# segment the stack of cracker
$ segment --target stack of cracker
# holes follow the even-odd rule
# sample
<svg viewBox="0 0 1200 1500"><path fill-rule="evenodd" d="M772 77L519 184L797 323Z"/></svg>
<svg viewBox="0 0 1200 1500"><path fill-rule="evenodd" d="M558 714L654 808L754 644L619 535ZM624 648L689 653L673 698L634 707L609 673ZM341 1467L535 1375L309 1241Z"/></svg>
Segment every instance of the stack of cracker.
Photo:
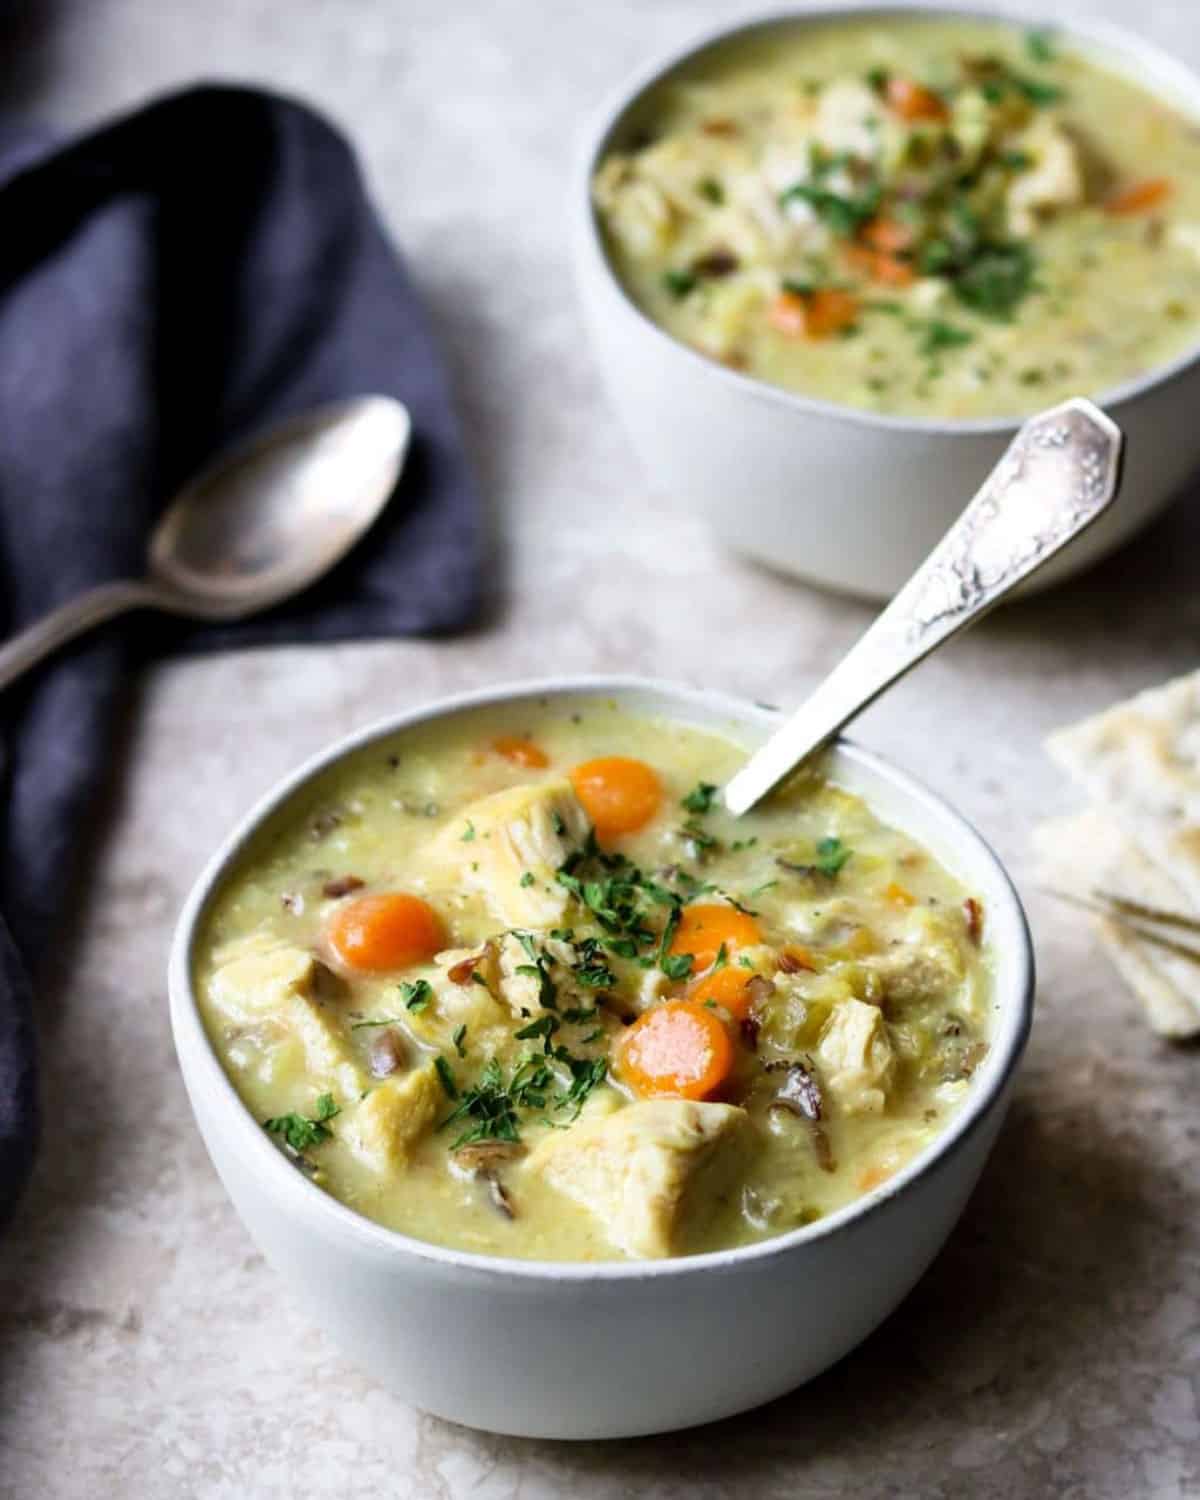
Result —
<svg viewBox="0 0 1200 1500"><path fill-rule="evenodd" d="M1145 1008L1151 1026L1162 1035L1180 1039L1200 1033L1200 671L1140 694L1097 715L1054 733L1046 742L1049 753L1085 791L1092 804L1086 811L1042 824L1034 833L1045 884L1090 906L1099 941Z"/></svg>

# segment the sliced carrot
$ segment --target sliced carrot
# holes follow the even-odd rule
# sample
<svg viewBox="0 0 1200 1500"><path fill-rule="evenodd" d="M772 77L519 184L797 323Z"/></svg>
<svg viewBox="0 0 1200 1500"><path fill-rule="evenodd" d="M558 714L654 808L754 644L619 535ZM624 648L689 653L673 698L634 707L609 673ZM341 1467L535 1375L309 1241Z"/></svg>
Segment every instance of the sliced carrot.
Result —
<svg viewBox="0 0 1200 1500"><path fill-rule="evenodd" d="M787 337L794 338L804 337L807 330L807 298L795 292L783 291L774 298L768 309L768 320L772 328Z"/></svg>
<svg viewBox="0 0 1200 1500"><path fill-rule="evenodd" d="M892 881L885 887L884 895L887 900L896 906L910 907L915 904L916 899L908 889L899 883Z"/></svg>
<svg viewBox="0 0 1200 1500"><path fill-rule="evenodd" d="M427 959L446 946L446 934L440 918L430 905L417 896L400 892L367 895L342 904L332 914L326 928L326 937L335 956L350 969L377 972L396 970Z"/></svg>
<svg viewBox="0 0 1200 1500"><path fill-rule="evenodd" d="M651 767L636 759L612 756L596 759L577 766L570 773L571 782L595 829L597 837L602 841L638 830L653 818L662 800L661 783Z"/></svg>
<svg viewBox="0 0 1200 1500"><path fill-rule="evenodd" d="M853 325L859 314L859 301L850 293L834 288L824 288L805 295L789 291L781 292L771 303L768 310L768 320L771 326L786 337L827 338Z"/></svg>
<svg viewBox="0 0 1200 1500"><path fill-rule="evenodd" d="M1165 178L1152 178L1133 183L1119 190L1107 199L1104 205L1106 212L1115 216L1130 216L1145 212L1157 206L1170 196L1173 190L1171 182Z"/></svg>
<svg viewBox="0 0 1200 1500"><path fill-rule="evenodd" d="M641 1097L707 1098L719 1088L733 1067L734 1048L726 1027L714 1012L689 1000L662 1002L648 1011L624 1034L619 1048L618 1075Z"/></svg>
<svg viewBox="0 0 1200 1500"><path fill-rule="evenodd" d="M711 1003L721 1006L737 1020L741 1020L749 1013L754 997L754 991L751 985L756 976L754 972L738 966L727 965L701 976L688 987L686 998L694 1003L704 1005Z"/></svg>
<svg viewBox="0 0 1200 1500"><path fill-rule="evenodd" d="M902 119L909 121L927 120L934 121L946 121L949 117L949 112L945 103L937 94L914 81L900 76L888 77L885 89L885 97L888 104Z"/></svg>
<svg viewBox="0 0 1200 1500"><path fill-rule="evenodd" d="M500 736L492 742L491 748L493 752L523 768L540 769L549 766L549 758L541 748L528 739L515 736Z"/></svg>
<svg viewBox="0 0 1200 1500"><path fill-rule="evenodd" d="M878 216L864 225L860 233L861 240L872 249L887 255L892 256L911 249L914 241L914 233L910 227L899 220Z"/></svg>
<svg viewBox="0 0 1200 1500"><path fill-rule="evenodd" d="M740 947L756 945L762 941L761 931L753 917L728 905L713 902L692 904L684 909L670 945L672 955L692 954L696 971L707 969L714 964L723 945L728 957Z"/></svg>
<svg viewBox="0 0 1200 1500"><path fill-rule="evenodd" d="M897 255L873 249L867 245L851 244L843 248L842 257L850 269L874 282L895 287L910 286L916 278L916 272L911 263Z"/></svg>
<svg viewBox="0 0 1200 1500"><path fill-rule="evenodd" d="M859 302L852 294L838 289L829 288L816 291L808 300L806 315L808 337L819 339L829 337L842 331L855 323L859 314Z"/></svg>

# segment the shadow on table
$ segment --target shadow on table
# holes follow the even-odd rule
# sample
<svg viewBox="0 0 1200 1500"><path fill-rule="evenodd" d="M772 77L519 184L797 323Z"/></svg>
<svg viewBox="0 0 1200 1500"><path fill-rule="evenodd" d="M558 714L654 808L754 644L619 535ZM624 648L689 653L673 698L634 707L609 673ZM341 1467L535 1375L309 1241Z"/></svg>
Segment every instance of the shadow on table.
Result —
<svg viewBox="0 0 1200 1500"><path fill-rule="evenodd" d="M1043 1119L1028 1099L1017 1101L972 1200L945 1249L901 1308L864 1344L816 1381L756 1411L688 1432L619 1443L559 1445L553 1458L559 1471L583 1481L591 1475L619 1476L633 1494L670 1472L705 1476L705 1494L728 1482L731 1493L753 1492L754 1480L839 1469L871 1457L871 1473L884 1485L887 1455L896 1455L899 1494L929 1449L994 1433L1009 1451L1025 1424L1032 1432L1051 1416L1051 1398L1063 1397L1072 1384L1116 1367L1129 1344L1122 1317L1152 1260L1167 1254L1166 1229L1147 1208L1163 1186L1154 1182L1155 1165L1142 1160L1099 1097L1086 1119L1073 1112Z"/></svg>

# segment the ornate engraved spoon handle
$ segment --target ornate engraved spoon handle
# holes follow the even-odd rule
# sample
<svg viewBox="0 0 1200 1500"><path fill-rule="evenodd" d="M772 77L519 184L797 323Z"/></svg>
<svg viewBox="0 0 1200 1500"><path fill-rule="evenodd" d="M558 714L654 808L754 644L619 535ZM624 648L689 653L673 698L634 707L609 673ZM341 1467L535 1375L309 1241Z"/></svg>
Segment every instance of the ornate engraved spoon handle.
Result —
<svg viewBox="0 0 1200 1500"><path fill-rule="evenodd" d="M1115 499L1119 486L1123 435L1115 423L1091 402L1077 397L1032 418L1023 425L991 474L935 550L806 703L750 760L725 788L725 804L737 816L746 812L791 771L892 684L946 640L973 623L1100 516Z"/></svg>

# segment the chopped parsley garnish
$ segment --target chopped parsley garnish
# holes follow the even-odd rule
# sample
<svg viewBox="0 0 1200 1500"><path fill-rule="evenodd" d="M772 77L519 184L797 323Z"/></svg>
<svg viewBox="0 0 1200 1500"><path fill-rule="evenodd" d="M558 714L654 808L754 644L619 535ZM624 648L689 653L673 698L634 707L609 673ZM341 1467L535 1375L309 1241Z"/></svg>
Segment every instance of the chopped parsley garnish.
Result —
<svg viewBox="0 0 1200 1500"><path fill-rule="evenodd" d="M673 980L682 980L690 975L694 962L694 956L690 954L666 954L660 958L660 967L667 978Z"/></svg>
<svg viewBox="0 0 1200 1500"><path fill-rule="evenodd" d="M461 836L461 842L473 842L476 837L476 831L472 822L468 820L465 826L465 830Z"/></svg>
<svg viewBox="0 0 1200 1500"><path fill-rule="evenodd" d="M372 1028L393 1025L399 1022L400 1018L396 1017L386 1017L382 1018L364 1020L352 1023L350 1030Z"/></svg>
<svg viewBox="0 0 1200 1500"><path fill-rule="evenodd" d="M718 847L719 843L717 839L705 831L694 819L689 819L679 831L682 838L694 846L696 853L707 853Z"/></svg>
<svg viewBox="0 0 1200 1500"><path fill-rule="evenodd" d="M711 204L718 205L722 204L725 199L724 189L719 181L711 177L707 177L700 180L696 186L697 193Z"/></svg>
<svg viewBox="0 0 1200 1500"><path fill-rule="evenodd" d="M465 1039L467 1032L467 1027L465 1023L460 1025L453 1031L452 1040L459 1058L465 1058L466 1054Z"/></svg>
<svg viewBox="0 0 1200 1500"><path fill-rule="evenodd" d="M552 822L552 826L556 835L560 837L564 836L567 830L565 821L560 813L556 809L551 814Z"/></svg>
<svg viewBox="0 0 1200 1500"><path fill-rule="evenodd" d="M527 964L516 965L515 973L538 979L539 1003L544 1009L553 1010L557 1009L557 988L550 973L550 961L547 955L539 951L531 933L514 929L514 933L531 962Z"/></svg>
<svg viewBox="0 0 1200 1500"><path fill-rule="evenodd" d="M1056 60L1057 55L1053 33L1046 28L1032 28L1025 33L1025 48L1030 58L1040 63L1050 63Z"/></svg>
<svg viewBox="0 0 1200 1500"><path fill-rule="evenodd" d="M715 959L712 966L713 971L718 970L728 965L728 951L726 942L722 941L720 945Z"/></svg>
<svg viewBox="0 0 1200 1500"><path fill-rule="evenodd" d="M434 1067L443 1090L449 1099L456 1100L460 1095L453 1071L449 1062L439 1053L434 1059Z"/></svg>
<svg viewBox="0 0 1200 1500"><path fill-rule="evenodd" d="M1009 320L1017 306L1033 288L1033 255L1028 246L1017 241L1005 244L985 245L966 267L952 279L953 289L959 300L983 316L999 320Z"/></svg>
<svg viewBox="0 0 1200 1500"><path fill-rule="evenodd" d="M579 961L572 970L575 979L583 986L594 989L610 989L616 984L616 978L604 959L600 943L595 939L586 939L579 947Z"/></svg>
<svg viewBox="0 0 1200 1500"><path fill-rule="evenodd" d="M681 806L688 812L697 816L702 816L710 811L719 789L717 784L700 781L681 801Z"/></svg>
<svg viewBox="0 0 1200 1500"><path fill-rule="evenodd" d="M428 981L421 979L401 982L399 990L401 1000L408 1012L419 1013L427 1008L433 998L433 991Z"/></svg>
<svg viewBox="0 0 1200 1500"><path fill-rule="evenodd" d="M752 836L746 839L736 840L730 845L730 852L739 852L743 850L752 848L758 844L758 836Z"/></svg>
<svg viewBox="0 0 1200 1500"><path fill-rule="evenodd" d="M440 1125L438 1129L444 1129L452 1123L465 1118L475 1122L451 1144L451 1151L480 1140L497 1140L514 1142L519 1139L515 1085L518 1076L527 1065L522 1064L506 1087L499 1063L492 1058L484 1069L477 1084L467 1090L456 1108ZM549 1071L538 1063L537 1071L545 1074L549 1082Z"/></svg>
<svg viewBox="0 0 1200 1500"><path fill-rule="evenodd" d="M589 1094L606 1079L608 1068L607 1060L603 1058L589 1060L572 1058L567 1061L573 1079L567 1091L558 1102L563 1107L574 1107L573 1119L577 1118Z"/></svg>
<svg viewBox="0 0 1200 1500"><path fill-rule="evenodd" d="M693 272L682 269L667 269L662 276L662 284L671 296L678 300L682 300L698 285L698 278Z"/></svg>
<svg viewBox="0 0 1200 1500"><path fill-rule="evenodd" d="M926 322L918 322L913 325L915 331L920 334L919 351L923 356L932 356L944 350L960 347L973 341L974 335L969 331L938 319L932 319Z"/></svg>
<svg viewBox="0 0 1200 1500"><path fill-rule="evenodd" d="M527 888L533 885L535 878L532 872L527 871L522 874L519 883L520 888Z"/></svg>
<svg viewBox="0 0 1200 1500"><path fill-rule="evenodd" d="M780 205L785 207L795 201L806 202L818 217L835 235L848 238L853 237L864 224L876 215L879 209L882 195L878 184L872 183L855 196L846 196L835 193L822 186L798 181L780 195Z"/></svg>
<svg viewBox="0 0 1200 1500"><path fill-rule="evenodd" d="M593 1006L584 1008L572 1008L563 1012L563 1020L568 1023L579 1024L594 1019L598 1013L597 1008Z"/></svg>
<svg viewBox="0 0 1200 1500"><path fill-rule="evenodd" d="M559 1018L552 1014L546 1014L514 1033L515 1039L524 1040L543 1039L546 1053L551 1051L551 1039L558 1030L560 1025Z"/></svg>
<svg viewBox="0 0 1200 1500"><path fill-rule="evenodd" d="M294 1152L299 1154L328 1140L333 1135L327 1123L341 1112L330 1093L318 1096L315 1115L311 1117L295 1113L266 1119L263 1123L268 1132L282 1136L287 1146Z"/></svg>
<svg viewBox="0 0 1200 1500"><path fill-rule="evenodd" d="M845 847L839 838L830 836L822 839L817 843L815 864L816 868L826 875L832 877L837 875L851 857L851 851Z"/></svg>

